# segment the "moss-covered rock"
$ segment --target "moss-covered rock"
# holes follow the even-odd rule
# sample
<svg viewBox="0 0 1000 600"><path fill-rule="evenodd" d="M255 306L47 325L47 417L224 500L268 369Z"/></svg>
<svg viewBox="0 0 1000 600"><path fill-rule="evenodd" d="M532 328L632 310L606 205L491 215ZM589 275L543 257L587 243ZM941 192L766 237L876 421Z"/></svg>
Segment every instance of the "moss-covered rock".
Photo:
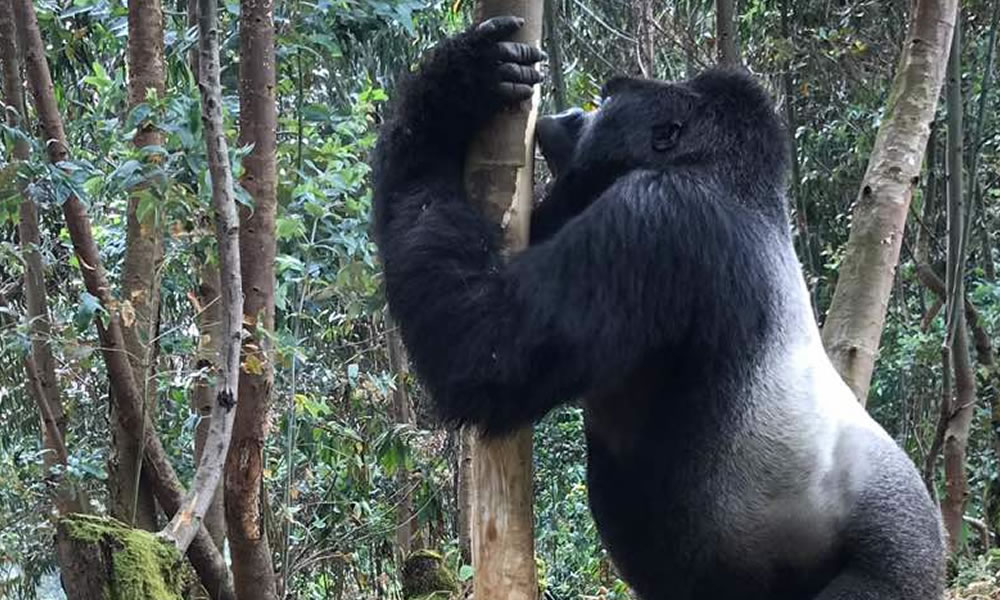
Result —
<svg viewBox="0 0 1000 600"><path fill-rule="evenodd" d="M71 515L60 520L57 527L57 543L63 569L63 581L71 600L182 600L181 590L185 587L185 573L181 556L172 545L149 532L131 528L115 519L83 515Z"/></svg>
<svg viewBox="0 0 1000 600"><path fill-rule="evenodd" d="M459 590L459 586L455 576L446 568L442 555L430 550L419 550L412 553L404 562L402 573L403 593L405 599L410 600L424 599L445 600L454 596Z"/></svg>

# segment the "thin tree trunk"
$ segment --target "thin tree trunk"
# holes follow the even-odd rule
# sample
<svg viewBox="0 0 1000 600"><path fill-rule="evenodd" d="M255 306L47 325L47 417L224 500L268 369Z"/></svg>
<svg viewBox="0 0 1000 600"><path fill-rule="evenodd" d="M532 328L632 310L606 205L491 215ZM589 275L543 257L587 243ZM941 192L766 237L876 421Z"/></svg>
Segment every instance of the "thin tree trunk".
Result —
<svg viewBox="0 0 1000 600"><path fill-rule="evenodd" d="M545 49L549 58L549 70L553 93L553 103L557 112L561 112L567 108L565 79L563 70L561 34L559 28L559 0L544 0Z"/></svg>
<svg viewBox="0 0 1000 600"><path fill-rule="evenodd" d="M685 76L691 79L697 75L697 62L696 57L697 51L695 37L696 39L696 21L694 17L694 11L689 0L682 2L676 2L674 6L675 16L675 27L682 36L682 43L685 60ZM682 3L684 6L684 12L680 8Z"/></svg>
<svg viewBox="0 0 1000 600"><path fill-rule="evenodd" d="M163 244L158 221L158 207L149 200L144 203L142 199L152 193L148 188L142 187L129 195L126 216L126 242L122 272L122 330L134 377L139 387L145 414L155 415L155 375L153 365L155 352L160 296L159 266L162 262ZM129 0L128 7L129 110L145 102L149 93L155 93L158 98L163 98L165 86L163 15L160 0ZM125 429L114 413L116 402L111 402L114 441L110 461L111 515L125 522L146 530L155 530L157 526L156 504L148 482L141 475L142 453L138 439L139 433ZM154 127L140 125L132 142L138 148L163 144L163 135ZM146 161L160 159L147 156Z"/></svg>
<svg viewBox="0 0 1000 600"><path fill-rule="evenodd" d="M181 549L185 549L198 531L204 531L201 522L211 503L223 474L235 416L234 406L238 393L242 320L242 290L240 276L239 228L234 187L222 115L222 94L220 80L219 38L215 0L206 0L200 4L199 21L199 87L202 99L202 116L211 184L211 195L219 259L219 270L221 313L220 341L221 349L218 387L211 408L208 430L191 488L164 531Z"/></svg>
<svg viewBox="0 0 1000 600"><path fill-rule="evenodd" d="M40 252L41 238L36 206L25 190L21 189L22 198L19 208L18 236L24 265L24 295L31 339L29 356L24 360L29 376L28 390L39 409L43 447L47 450L43 455L46 477L55 477L53 467L60 463L65 468L66 452L63 442L66 430L66 417L55 372L55 362L50 343L51 331L42 257ZM10 0L0 0L0 62L3 68L3 85L6 119L8 125L26 132L30 130L27 124L15 30L13 8ZM53 495L54 505L60 514L86 511L86 501L64 477L58 484ZM26 161L30 155L29 143L21 138L15 138L10 162Z"/></svg>
<svg viewBox="0 0 1000 600"><path fill-rule="evenodd" d="M183 489L148 418L144 419L141 410L141 399L124 348L120 319L92 232L86 206L72 194L63 203L64 217L75 252L81 266L81 274L87 291L98 299L106 312L105 319L97 319L96 326L104 359L115 398L119 406L119 415L133 431L143 431L144 467L149 474L157 499L168 514L173 514L181 504ZM48 151L50 162L57 165L68 157L68 149L61 116L58 111L51 77L45 55L45 48L31 0L13 0L18 41L25 60L27 78ZM221 555L203 528L187 552L202 582L214 598L228 600L235 598L228 570Z"/></svg>
<svg viewBox="0 0 1000 600"><path fill-rule="evenodd" d="M961 18L957 16L948 69L947 105L948 109L948 147L946 157L948 184L948 245L946 283L948 290L946 303L947 325L947 346L954 373L955 395L944 436L945 497L942 503L942 516L949 538L949 547L954 552L961 547L964 510L968 494L968 476L966 470L966 453L975 403L975 378L969 354L964 305L964 239L966 228L963 188L963 155L964 143L961 80Z"/></svg>
<svg viewBox="0 0 1000 600"><path fill-rule="evenodd" d="M401 425L409 425L414 423L412 407L407 387L409 375L409 370L402 340L399 332L391 318L386 318L386 339L390 369L396 383L392 393L392 417L394 422ZM406 464L398 465L396 477L397 493L394 497L396 508L396 547L400 564L405 560L414 549L417 535L417 524L414 513L411 486L411 474Z"/></svg>
<svg viewBox="0 0 1000 600"><path fill-rule="evenodd" d="M221 334L220 285L218 268L203 257L197 257L194 268L198 274L199 284L195 292L195 318L199 333L199 341L194 367L204 372L192 386L190 407L200 417L195 430L194 451L194 465L200 464L208 438L211 423L212 409L218 390L216 378L221 354ZM220 551L224 549L226 528L223 501L223 487L220 479L201 522ZM206 592L200 587L193 592L193 597L197 600L208 597Z"/></svg>
<svg viewBox="0 0 1000 600"><path fill-rule="evenodd" d="M793 204L796 208L796 225L799 235L799 250L807 268L807 280L813 311L818 311L817 291L818 271L815 265L810 238L806 199L801 193L801 176L796 137L797 125L797 117L795 109L795 90L792 72L792 57L790 56L784 67L782 78L785 114L788 130L789 155L791 159L791 175L790 188ZM781 12L780 25L782 36L794 45L791 23L792 15L788 0L781 0Z"/></svg>
<svg viewBox="0 0 1000 600"><path fill-rule="evenodd" d="M226 466L225 505L228 534L232 555L236 588L241 600L274 600L277 596L275 574L263 510L265 503L263 496L264 449L270 426L269 417L273 384L273 354L269 337L274 328L276 179L276 130L274 25L272 0L241 0L240 33L240 105L239 142L241 146L253 145L253 150L243 159L244 175L241 183L254 201L254 209L241 208L240 248L243 261L242 277L244 290L243 321L249 335L243 342L243 367L240 374L240 393L232 445Z"/></svg>
<svg viewBox="0 0 1000 600"><path fill-rule="evenodd" d="M655 77L655 50L653 32L653 12L651 0L630 0L633 25L633 35L635 39L635 53L639 73L645 77ZM548 13L548 5L544 9Z"/></svg>
<svg viewBox="0 0 1000 600"><path fill-rule="evenodd" d="M887 309L912 193L919 180L920 166L944 77L957 8L957 0L917 0L913 8L910 26L891 94L854 210L849 241L839 272L839 277L822 333L824 345L838 371L862 403L866 401Z"/></svg>
<svg viewBox="0 0 1000 600"><path fill-rule="evenodd" d="M1000 24L1000 2L993 2L993 10L987 44L987 54L979 91L979 98L968 159L968 176L971 199L966 220L966 230L964 243L968 244L971 240L976 210L980 206L982 199L982 188L980 184L978 166L981 153L985 121L992 86L998 28ZM982 263L987 278L992 281L995 277L995 268L993 264L989 239L989 216L987 211L983 209L982 214L980 246L983 257Z"/></svg>
<svg viewBox="0 0 1000 600"><path fill-rule="evenodd" d="M940 396L939 411L935 429L935 434L930 447L924 458L924 463L922 475L926 486L932 498L937 498L937 492L935 482L937 460L943 446L949 420L953 411L952 394L953 390L952 381L952 371L949 348L942 346L940 355L942 368L942 387Z"/></svg>
<svg viewBox="0 0 1000 600"><path fill-rule="evenodd" d="M186 23L188 28L197 27L199 20L199 0L186 0L187 11L186 16ZM194 45L189 51L188 56L188 65L195 78L200 77L199 57L198 46Z"/></svg>
<svg viewBox="0 0 1000 600"><path fill-rule="evenodd" d="M992 283L997 281L996 265L993 259L993 248L991 232L995 230L991 228L992 221L989 215L984 211L983 220L983 225L980 229L980 244L982 256L982 263L985 278Z"/></svg>
<svg viewBox="0 0 1000 600"><path fill-rule="evenodd" d="M742 64L740 50L738 32L736 21L736 10L734 0L716 0L715 5L716 11L716 29L717 59L719 63L725 66L738 66Z"/></svg>
<svg viewBox="0 0 1000 600"><path fill-rule="evenodd" d="M538 593L537 577L534 552L532 494L532 432L530 426L501 439L477 439L473 445L471 533L472 555L474 571L474 595L477 600L534 600ZM466 183L471 200L483 207L485 214L505 226L506 245L513 250L527 246L532 198L532 136L540 96L536 89L529 106L499 115L477 138L470 150L466 168ZM525 24L516 35L516 41L539 45L543 15L543 0L481 0L477 5L477 18L484 19L500 15L516 15L525 19Z"/></svg>
<svg viewBox="0 0 1000 600"><path fill-rule="evenodd" d="M221 304L220 277L217 266L205 260L198 260L199 282L197 292L196 319L200 336L195 367L207 371L192 387L192 408L200 417L195 433L195 464L199 464L204 451L211 422L212 407L218 390L215 378L221 354ZM222 550L225 537L225 521L221 480L203 517L203 523L218 548Z"/></svg>
<svg viewBox="0 0 1000 600"><path fill-rule="evenodd" d="M474 510L472 488L474 484L473 471L473 447L475 443L473 430L466 428L461 428L457 433L457 477L456 486L457 508L457 532L459 549L463 564L472 565L472 515Z"/></svg>
<svg viewBox="0 0 1000 600"><path fill-rule="evenodd" d="M934 226L937 218L938 202L938 159L937 146L939 126L932 121L925 153L925 166L926 176L924 190L922 197L923 201L920 218L915 236L915 258L918 264L930 264L930 244L935 235Z"/></svg>

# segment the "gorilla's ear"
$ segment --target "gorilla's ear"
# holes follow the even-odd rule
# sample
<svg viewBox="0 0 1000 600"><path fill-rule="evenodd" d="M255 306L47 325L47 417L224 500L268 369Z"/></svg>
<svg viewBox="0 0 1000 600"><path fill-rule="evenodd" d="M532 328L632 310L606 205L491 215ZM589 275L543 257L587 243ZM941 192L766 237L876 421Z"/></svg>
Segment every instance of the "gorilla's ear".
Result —
<svg viewBox="0 0 1000 600"><path fill-rule="evenodd" d="M652 149L657 152L666 152L676 146L684 124L676 120L665 124L654 125L652 129Z"/></svg>

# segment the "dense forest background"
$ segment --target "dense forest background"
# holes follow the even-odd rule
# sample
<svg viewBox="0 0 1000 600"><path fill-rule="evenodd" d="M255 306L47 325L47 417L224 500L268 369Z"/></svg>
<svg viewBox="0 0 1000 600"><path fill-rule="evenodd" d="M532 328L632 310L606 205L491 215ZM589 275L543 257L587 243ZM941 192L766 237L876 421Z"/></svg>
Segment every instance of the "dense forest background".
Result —
<svg viewBox="0 0 1000 600"><path fill-rule="evenodd" d="M402 598L401 562L413 549L433 549L464 586L471 577L460 468L467 456L462 436L438 427L385 312L378 262L369 230L371 184L368 157L398 78L434 43L472 22L471 2L414 0L277 0L273 6L276 143L271 174L252 160L264 148L239 120L255 107L238 91L254 86L254 50L241 46L241 22L255 2L225 0L220 6L222 108L239 204L246 218L274 216L275 255L243 253L259 277L274 277L273 296L261 295L260 321L243 324L269 353L244 356L240 399L256 393L255 412L235 424L234 448L254 448L256 462L244 466L240 514L259 534L230 539L223 556L255 553L263 598ZM75 255L64 211L68 201L85 205L147 415L182 483L190 485L203 442L218 350L219 274L195 50L194 1L37 0L34 4L69 154L51 163L52 136L40 134L37 106L8 94L0 173L0 598L60 598L52 514L67 507L108 515L153 531L165 523L145 473L137 472L136 432L119 426L97 333L107 324L109 307L84 286L90 265ZM997 233L1000 228L1000 128L994 59L1000 2L962 1L958 104L941 102L910 211L867 408L921 467L931 489L945 495L945 468L939 457L951 416L968 408L963 519L952 572L954 587L985 593L1000 568L992 551L1000 524L1000 382L992 355L1000 327ZM720 30L774 94L793 134L795 157L789 192L796 244L821 325L829 308L850 233L853 208L893 87L911 9L907 0L745 0L735 3L732 22L717 21L719 3L700 0L547 0L543 46L549 54L541 111L593 105L601 83L616 73L680 79L718 62ZM582 416L569 406L550 414L534 431L535 540L539 581L546 598L630 598L601 549L587 508ZM950 314L943 309L949 229L946 166L951 139L965 177L964 257L957 271L965 288L969 367L941 358ZM219 494L204 523L218 542L227 528ZM254 202L263 186L273 185L273 213ZM37 231L27 228L28 204L36 209ZM947 130L959 108L961 136Z"/></svg>

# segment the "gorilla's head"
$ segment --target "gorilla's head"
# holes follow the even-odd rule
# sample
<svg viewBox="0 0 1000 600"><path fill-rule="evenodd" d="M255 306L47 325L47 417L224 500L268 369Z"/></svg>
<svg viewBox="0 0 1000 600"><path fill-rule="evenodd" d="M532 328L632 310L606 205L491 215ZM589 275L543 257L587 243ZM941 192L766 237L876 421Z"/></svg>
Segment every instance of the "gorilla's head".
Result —
<svg viewBox="0 0 1000 600"><path fill-rule="evenodd" d="M784 131L767 93L751 76L742 71L718 69L705 72L690 80L674 82L619 77L611 80L601 89L602 102L597 110L586 112L576 108L538 120L536 135L546 162L558 179L573 181L595 193L629 171L636 169L665 170L687 167L707 169L710 176L735 185L745 192L758 193L762 186L773 188L782 186L786 160L786 140Z"/></svg>

